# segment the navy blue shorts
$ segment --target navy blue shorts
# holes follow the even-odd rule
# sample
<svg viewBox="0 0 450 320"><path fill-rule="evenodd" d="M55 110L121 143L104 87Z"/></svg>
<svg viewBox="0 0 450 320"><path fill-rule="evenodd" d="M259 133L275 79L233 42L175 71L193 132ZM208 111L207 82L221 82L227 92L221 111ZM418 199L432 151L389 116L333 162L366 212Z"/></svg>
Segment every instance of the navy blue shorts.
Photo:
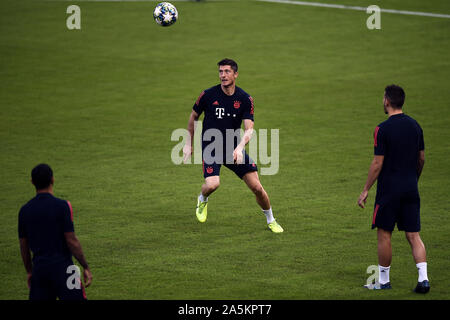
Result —
<svg viewBox="0 0 450 320"><path fill-rule="evenodd" d="M420 199L418 191L409 192L388 196L381 196L376 198L372 222L372 230L376 227L388 231L393 231L396 223L398 230L408 232L419 232L421 228L420 221Z"/></svg>
<svg viewBox="0 0 450 320"><path fill-rule="evenodd" d="M72 285L77 281L73 275L75 273L67 273L69 266L73 265L72 261L71 262L58 263L44 266L33 266L31 281L31 286L29 296L29 300L55 300L58 298L61 300L87 300L84 288L80 278L77 280L81 283L75 287Z"/></svg>
<svg viewBox="0 0 450 320"><path fill-rule="evenodd" d="M246 152L244 152L244 162L241 164L231 164L223 163L223 165L232 171L241 179L249 172L258 171L257 166L254 161L250 158ZM220 169L222 164L213 163L211 164L205 163L204 160L202 166L204 178L212 176L220 176Z"/></svg>

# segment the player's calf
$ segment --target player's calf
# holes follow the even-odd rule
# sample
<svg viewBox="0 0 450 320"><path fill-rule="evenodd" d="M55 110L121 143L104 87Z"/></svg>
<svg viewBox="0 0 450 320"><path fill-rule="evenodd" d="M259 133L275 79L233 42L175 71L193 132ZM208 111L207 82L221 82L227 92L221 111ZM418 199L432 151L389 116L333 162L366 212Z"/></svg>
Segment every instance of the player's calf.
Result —
<svg viewBox="0 0 450 320"><path fill-rule="evenodd" d="M201 192L204 197L207 197L220 187L220 180L219 176L213 176L205 178L205 183L203 184Z"/></svg>

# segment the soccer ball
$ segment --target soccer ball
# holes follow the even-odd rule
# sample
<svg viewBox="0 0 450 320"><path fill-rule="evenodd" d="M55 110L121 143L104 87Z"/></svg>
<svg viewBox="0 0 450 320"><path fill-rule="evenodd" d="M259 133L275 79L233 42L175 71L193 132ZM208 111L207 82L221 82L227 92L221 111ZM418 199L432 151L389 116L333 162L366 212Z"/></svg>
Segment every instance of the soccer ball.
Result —
<svg viewBox="0 0 450 320"><path fill-rule="evenodd" d="M177 21L178 17L178 13L176 7L170 3L168 2L160 2L155 8L153 14L153 16L156 22L160 25L165 27L173 24Z"/></svg>

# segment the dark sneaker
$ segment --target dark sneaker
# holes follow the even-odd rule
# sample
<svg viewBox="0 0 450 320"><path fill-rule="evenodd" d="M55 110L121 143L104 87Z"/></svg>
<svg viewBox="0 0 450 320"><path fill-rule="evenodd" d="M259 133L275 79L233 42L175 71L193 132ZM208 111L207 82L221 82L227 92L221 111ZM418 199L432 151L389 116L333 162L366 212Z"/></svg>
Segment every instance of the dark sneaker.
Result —
<svg viewBox="0 0 450 320"><path fill-rule="evenodd" d="M379 290L380 289L392 289L390 282L385 283L387 284L380 284Z"/></svg>
<svg viewBox="0 0 450 320"><path fill-rule="evenodd" d="M392 289L390 282L389 282L385 284L379 284L378 282L374 284L372 284L364 285L364 287L370 290L379 290L388 289Z"/></svg>
<svg viewBox="0 0 450 320"><path fill-rule="evenodd" d="M422 293L423 294L428 293L430 289L430 285L428 280L425 280L421 282L418 282L416 288L415 287L414 292L418 293Z"/></svg>

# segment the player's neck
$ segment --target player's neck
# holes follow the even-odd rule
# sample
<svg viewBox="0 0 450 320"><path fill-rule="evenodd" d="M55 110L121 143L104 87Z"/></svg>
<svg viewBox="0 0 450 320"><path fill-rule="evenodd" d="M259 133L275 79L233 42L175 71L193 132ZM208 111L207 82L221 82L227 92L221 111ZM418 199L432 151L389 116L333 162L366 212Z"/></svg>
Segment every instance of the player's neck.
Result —
<svg viewBox="0 0 450 320"><path fill-rule="evenodd" d="M53 188L51 185L50 187L42 189L36 190L36 194L39 194L48 193L53 195Z"/></svg>
<svg viewBox="0 0 450 320"><path fill-rule="evenodd" d="M394 115L403 114L403 113L402 109L391 109L391 107L388 111L389 118L390 117Z"/></svg>
<svg viewBox="0 0 450 320"><path fill-rule="evenodd" d="M225 86L221 85L222 90L226 95L231 96L233 95L235 91L235 87L236 87L234 83L233 85L227 86Z"/></svg>

